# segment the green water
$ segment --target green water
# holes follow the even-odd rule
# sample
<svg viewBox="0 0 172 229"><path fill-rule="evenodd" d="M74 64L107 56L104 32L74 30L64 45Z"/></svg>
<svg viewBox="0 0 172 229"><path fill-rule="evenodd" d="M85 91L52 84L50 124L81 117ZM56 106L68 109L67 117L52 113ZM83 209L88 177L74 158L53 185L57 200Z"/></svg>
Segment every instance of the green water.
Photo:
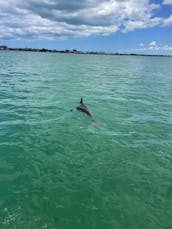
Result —
<svg viewBox="0 0 172 229"><path fill-rule="evenodd" d="M52 229L162 229L172 228L172 58L156 57L107 56L20 52L0 51L0 229L41 229L45 228ZM96 121L105 124L101 126L91 126L92 123L88 116L75 110L69 111L79 104L81 96L92 111Z"/></svg>

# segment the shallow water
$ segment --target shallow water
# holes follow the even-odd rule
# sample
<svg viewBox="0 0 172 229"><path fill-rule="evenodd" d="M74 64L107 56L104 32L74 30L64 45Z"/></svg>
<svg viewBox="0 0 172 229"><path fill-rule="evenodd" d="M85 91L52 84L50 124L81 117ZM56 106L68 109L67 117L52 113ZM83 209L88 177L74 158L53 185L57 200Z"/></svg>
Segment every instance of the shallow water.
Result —
<svg viewBox="0 0 172 229"><path fill-rule="evenodd" d="M172 228L172 69L172 58L164 57L108 56L21 52L0 51L0 57L0 197L0 228L13 228L22 229L39 228L86 229L143 228L147 229ZM92 111L97 122L104 125L94 125L88 116L74 109L79 103L81 96Z"/></svg>

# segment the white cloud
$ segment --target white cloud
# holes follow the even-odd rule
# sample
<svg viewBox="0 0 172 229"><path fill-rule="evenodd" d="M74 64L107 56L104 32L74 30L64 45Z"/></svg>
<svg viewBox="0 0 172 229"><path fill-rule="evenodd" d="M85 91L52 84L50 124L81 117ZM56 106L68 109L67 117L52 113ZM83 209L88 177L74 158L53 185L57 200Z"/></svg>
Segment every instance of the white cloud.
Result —
<svg viewBox="0 0 172 229"><path fill-rule="evenodd" d="M163 3L165 5L172 5L172 0L164 0Z"/></svg>
<svg viewBox="0 0 172 229"><path fill-rule="evenodd" d="M149 47L156 47L157 45L156 41L153 41L149 43Z"/></svg>
<svg viewBox="0 0 172 229"><path fill-rule="evenodd" d="M136 21L138 20L133 21L131 20L132 21L129 20L125 22L124 23L125 27L124 31L126 32L135 30L136 29L150 28L156 26L156 25L160 25L162 21L162 19L160 18L154 17L156 18L145 18L144 20L140 20Z"/></svg>
<svg viewBox="0 0 172 229"><path fill-rule="evenodd" d="M172 46L168 45L161 45L156 42L156 41L152 41L146 45L143 46L145 47L141 47L134 49L130 50L130 52L142 53L155 54L163 54L165 53L171 55L172 53Z"/></svg>
<svg viewBox="0 0 172 229"><path fill-rule="evenodd" d="M164 19L163 24L164 26L168 26L172 25L172 15L171 15L166 19Z"/></svg>
<svg viewBox="0 0 172 229"><path fill-rule="evenodd" d="M119 30L126 32L138 29L148 28L160 25L166 26L172 24L172 15L168 18L154 17L154 10L160 7L160 4L151 4L149 0L144 0L140 1L136 0L84 0L81 1L75 0L44 0L40 1L36 0L30 0L26 1L20 0L7 0L9 1L0 0L0 39L59 39L67 37L97 35L99 34L106 35L113 33ZM171 2L167 0L163 2Z"/></svg>

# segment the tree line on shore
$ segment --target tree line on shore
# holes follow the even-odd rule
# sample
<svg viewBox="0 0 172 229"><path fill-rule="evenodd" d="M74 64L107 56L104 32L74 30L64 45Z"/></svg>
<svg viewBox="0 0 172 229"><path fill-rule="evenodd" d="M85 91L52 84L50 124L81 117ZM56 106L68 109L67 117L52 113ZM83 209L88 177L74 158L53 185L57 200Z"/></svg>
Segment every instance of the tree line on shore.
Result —
<svg viewBox="0 0 172 229"><path fill-rule="evenodd" d="M80 51L75 49L71 50L65 49L67 50L58 50L54 49L38 48L12 48L4 45L0 45L0 50L17 51L22 51L39 52L43 52L58 53L81 54L87 54L104 55L124 55L141 56L169 56L167 55L162 55L146 54L130 53L118 53L97 51Z"/></svg>

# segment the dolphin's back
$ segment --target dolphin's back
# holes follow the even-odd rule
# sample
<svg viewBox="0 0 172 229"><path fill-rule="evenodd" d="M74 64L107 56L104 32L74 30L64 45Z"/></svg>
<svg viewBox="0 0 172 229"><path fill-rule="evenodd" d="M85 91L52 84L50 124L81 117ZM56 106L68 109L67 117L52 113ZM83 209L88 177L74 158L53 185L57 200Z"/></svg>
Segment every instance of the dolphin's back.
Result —
<svg viewBox="0 0 172 229"><path fill-rule="evenodd" d="M96 122L93 117L92 113L88 108L83 102L83 100L81 97L80 104L80 105L76 107L76 109L82 112L87 114L92 120L94 122L88 127L94 128L92 127L105 126L105 123Z"/></svg>
<svg viewBox="0 0 172 229"><path fill-rule="evenodd" d="M76 107L76 109L87 114L89 117L93 118L91 111L89 110L87 106L83 103L83 99L81 97L80 105Z"/></svg>

